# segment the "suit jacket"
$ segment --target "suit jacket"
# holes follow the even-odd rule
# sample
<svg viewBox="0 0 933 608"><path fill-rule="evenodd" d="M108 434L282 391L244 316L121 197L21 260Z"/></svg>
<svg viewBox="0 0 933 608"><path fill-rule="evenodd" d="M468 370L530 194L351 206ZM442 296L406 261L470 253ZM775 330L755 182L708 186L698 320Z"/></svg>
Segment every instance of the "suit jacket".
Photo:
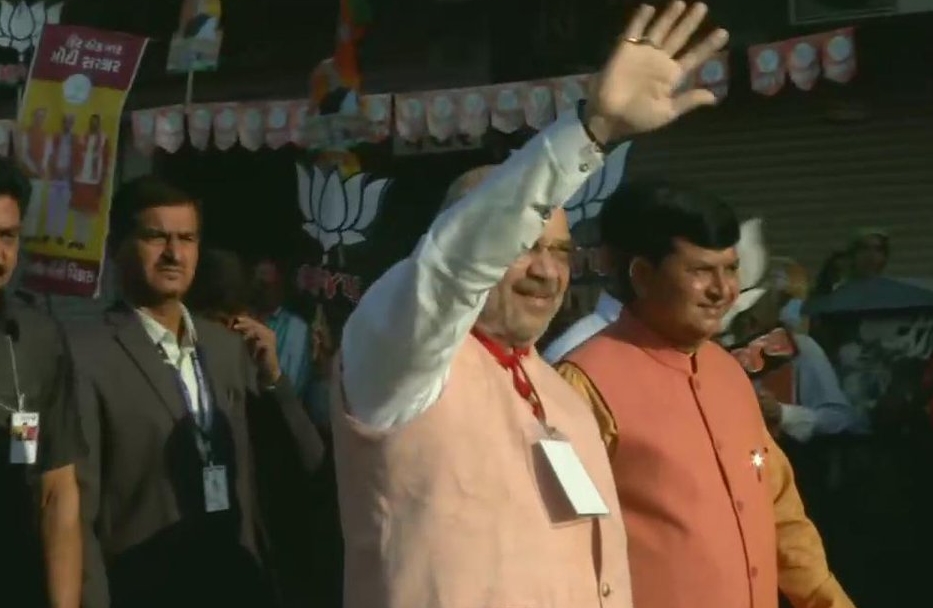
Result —
<svg viewBox="0 0 933 608"><path fill-rule="evenodd" d="M75 364L79 409L88 446L88 457L77 464L86 525L84 608L246 606L259 608L275 605L270 562L258 513L251 427L268 420L264 427L282 430L274 449L291 450L309 473L318 468L323 452L321 439L284 376L273 389L258 388L257 374L240 337L215 323L195 317L199 356L211 396L214 421L211 442L216 464L226 465L231 509L213 514L205 513L201 457L195 439L196 425L180 392L173 370L166 364L131 307L121 304L106 312L103 322L75 329L69 337Z"/></svg>

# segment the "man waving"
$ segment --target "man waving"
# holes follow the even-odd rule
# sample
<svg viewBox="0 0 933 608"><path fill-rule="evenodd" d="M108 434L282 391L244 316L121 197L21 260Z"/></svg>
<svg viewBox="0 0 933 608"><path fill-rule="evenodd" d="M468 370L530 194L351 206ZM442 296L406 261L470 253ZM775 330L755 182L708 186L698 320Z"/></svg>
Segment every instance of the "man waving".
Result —
<svg viewBox="0 0 933 608"><path fill-rule="evenodd" d="M568 283L572 245L563 205L600 165L607 150L622 141L665 126L687 112L716 101L711 92L699 89L674 93L683 76L725 46L727 33L718 29L693 46L686 46L705 18L706 6L675 3L655 19L652 7L640 7L603 70L592 79L587 101L546 129L500 167L474 170L455 182L448 196L449 207L437 218L413 254L389 270L369 289L345 325L334 387L333 422L341 512L346 543L345 604L348 608L418 608L526 606L630 608L631 595L625 533L608 461L595 420L584 401L539 357L532 347L559 308Z"/></svg>

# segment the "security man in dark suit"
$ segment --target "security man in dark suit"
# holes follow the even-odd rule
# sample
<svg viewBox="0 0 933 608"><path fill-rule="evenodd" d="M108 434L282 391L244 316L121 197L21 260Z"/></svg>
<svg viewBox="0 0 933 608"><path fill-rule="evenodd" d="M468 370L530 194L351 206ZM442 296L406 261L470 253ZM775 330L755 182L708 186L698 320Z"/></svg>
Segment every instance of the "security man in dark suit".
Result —
<svg viewBox="0 0 933 608"><path fill-rule="evenodd" d="M274 333L254 320L239 316L229 328L191 315L182 303L197 266L201 225L200 205L193 197L148 175L123 186L114 199L111 214L111 240L125 300L107 313L102 323L85 327L71 334L81 418L89 449L88 458L80 462L78 470L87 529L84 608L144 608L261 608L277 605L271 562L257 510L251 426L281 429L275 449L293 451L309 475L318 468L324 450L319 436L278 365Z"/></svg>
<svg viewBox="0 0 933 608"><path fill-rule="evenodd" d="M75 474L75 461L82 454L83 446L72 389L72 364L66 348L63 333L53 320L17 294L6 291L18 260L21 220L30 197L30 182L9 160L0 158L0 458L4 459L0 466L0 548L4 555L0 572L1 605L12 606L78 608L81 591L81 535L78 486Z"/></svg>

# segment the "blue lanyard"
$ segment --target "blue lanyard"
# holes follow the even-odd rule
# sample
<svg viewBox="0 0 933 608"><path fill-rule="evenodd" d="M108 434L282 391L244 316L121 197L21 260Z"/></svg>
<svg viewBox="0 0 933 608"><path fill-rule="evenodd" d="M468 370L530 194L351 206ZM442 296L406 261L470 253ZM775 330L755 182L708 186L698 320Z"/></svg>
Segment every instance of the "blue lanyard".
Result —
<svg viewBox="0 0 933 608"><path fill-rule="evenodd" d="M190 356L195 376L200 407L196 408L189 390L183 378L179 367L172 363L160 344L159 348L166 363L170 368L175 378L178 389L185 403L195 422L197 444L203 458L209 465L213 465L213 458L210 437L213 419L211 409L211 398L200 362L199 350L197 348Z"/></svg>

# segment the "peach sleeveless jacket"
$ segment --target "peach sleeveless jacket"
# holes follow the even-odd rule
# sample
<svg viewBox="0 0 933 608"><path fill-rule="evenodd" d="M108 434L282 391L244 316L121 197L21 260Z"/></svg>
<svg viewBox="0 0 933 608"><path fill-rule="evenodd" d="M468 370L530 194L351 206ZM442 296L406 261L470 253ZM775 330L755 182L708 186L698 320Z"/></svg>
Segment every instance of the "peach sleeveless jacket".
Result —
<svg viewBox="0 0 933 608"><path fill-rule="evenodd" d="M611 459L628 535L634 599L636 608L778 608L776 527L773 501L767 477L768 462L766 431L752 385L736 360L716 344L705 343L693 357L677 352L628 313L570 354L566 359L582 370L605 400L618 428L617 444ZM756 453L762 457L756 467Z"/></svg>
<svg viewBox="0 0 933 608"><path fill-rule="evenodd" d="M345 608L632 608L625 535L610 468L595 420L583 400L535 353L525 359L525 369L542 399L549 423L570 440L612 514L601 518L573 518L568 503L533 444L543 436L542 427L513 388L511 377L471 335L456 355L447 384L439 401L413 421L388 431L371 430L346 414L340 390L334 390L334 436L341 516L345 540Z"/></svg>

